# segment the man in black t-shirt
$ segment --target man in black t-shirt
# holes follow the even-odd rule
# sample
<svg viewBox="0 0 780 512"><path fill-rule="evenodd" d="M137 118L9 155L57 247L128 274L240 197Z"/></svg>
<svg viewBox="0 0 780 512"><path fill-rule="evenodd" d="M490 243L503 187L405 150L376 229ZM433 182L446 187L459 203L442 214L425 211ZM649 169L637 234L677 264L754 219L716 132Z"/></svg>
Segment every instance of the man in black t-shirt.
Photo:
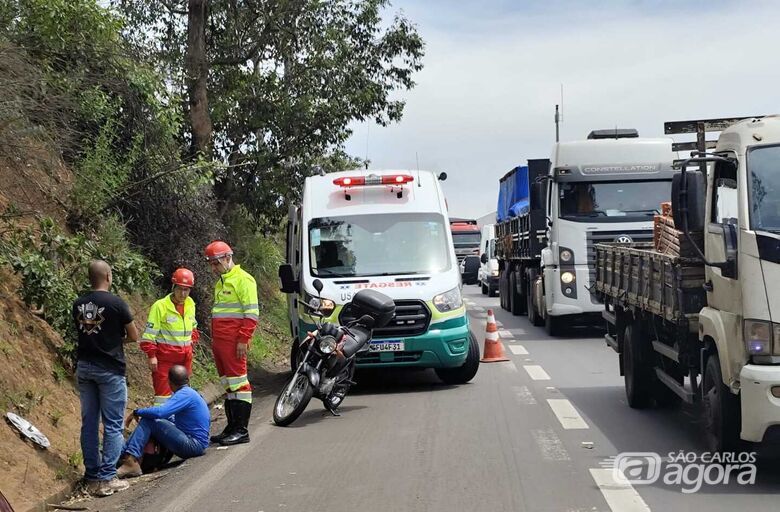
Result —
<svg viewBox="0 0 780 512"><path fill-rule="evenodd" d="M138 332L128 305L120 298L109 292L112 281L111 267L104 261L96 260L89 264L89 278L92 291L76 300L73 305L72 314L78 334L77 362L77 373L82 415L81 442L88 492L100 496L106 496L128 488L128 484L116 478L116 467L124 442L122 431L127 395L123 341L134 342L138 340ZM103 421L103 440L101 453L98 434L101 417Z"/></svg>

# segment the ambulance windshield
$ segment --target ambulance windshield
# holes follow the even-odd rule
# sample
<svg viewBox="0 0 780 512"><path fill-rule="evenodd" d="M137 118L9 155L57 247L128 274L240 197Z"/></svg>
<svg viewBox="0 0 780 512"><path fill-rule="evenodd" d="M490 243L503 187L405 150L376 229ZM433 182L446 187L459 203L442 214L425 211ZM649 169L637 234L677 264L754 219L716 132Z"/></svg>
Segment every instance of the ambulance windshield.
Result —
<svg viewBox="0 0 780 512"><path fill-rule="evenodd" d="M309 243L311 275L321 277L353 277L434 273L446 271L451 268L450 253L446 233L448 225L441 215L432 213L411 213L407 214L373 214L313 219L309 224Z"/></svg>

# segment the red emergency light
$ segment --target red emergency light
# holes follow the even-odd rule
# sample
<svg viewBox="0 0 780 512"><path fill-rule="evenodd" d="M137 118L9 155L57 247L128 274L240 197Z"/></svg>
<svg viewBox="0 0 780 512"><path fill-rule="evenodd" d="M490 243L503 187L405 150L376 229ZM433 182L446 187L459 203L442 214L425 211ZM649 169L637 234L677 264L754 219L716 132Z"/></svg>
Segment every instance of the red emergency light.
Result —
<svg viewBox="0 0 780 512"><path fill-rule="evenodd" d="M360 186L393 185L402 185L413 181L414 180L413 176L404 174L398 174L396 175L390 175L376 176L378 175L341 177L333 180L334 184L344 188Z"/></svg>

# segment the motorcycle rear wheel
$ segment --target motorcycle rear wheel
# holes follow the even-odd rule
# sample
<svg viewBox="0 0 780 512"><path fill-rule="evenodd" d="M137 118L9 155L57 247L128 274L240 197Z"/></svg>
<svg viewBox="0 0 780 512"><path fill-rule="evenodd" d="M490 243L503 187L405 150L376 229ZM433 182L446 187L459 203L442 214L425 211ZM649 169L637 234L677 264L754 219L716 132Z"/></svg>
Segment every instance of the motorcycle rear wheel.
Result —
<svg viewBox="0 0 780 512"><path fill-rule="evenodd" d="M273 413L273 418L276 425L281 426L287 426L293 422L301 415L308 405L313 395L313 389L306 375L302 373L295 373L292 378L291 382L282 390L274 406Z"/></svg>

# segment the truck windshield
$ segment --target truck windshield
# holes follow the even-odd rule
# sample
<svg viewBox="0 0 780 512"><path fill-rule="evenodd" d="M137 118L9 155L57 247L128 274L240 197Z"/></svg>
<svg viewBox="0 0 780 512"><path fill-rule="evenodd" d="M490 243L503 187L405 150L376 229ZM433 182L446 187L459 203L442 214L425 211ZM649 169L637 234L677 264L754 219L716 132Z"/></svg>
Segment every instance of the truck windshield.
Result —
<svg viewBox="0 0 780 512"><path fill-rule="evenodd" d="M450 255L446 233L447 226L442 215L411 213L407 214L373 214L313 219L309 224L310 270L312 276L329 277L348 277L432 273L447 271L451 266Z"/></svg>
<svg viewBox="0 0 780 512"><path fill-rule="evenodd" d="M481 233L464 233L452 232L453 239L453 243L455 247L471 246L479 246L481 242Z"/></svg>
<svg viewBox="0 0 780 512"><path fill-rule="evenodd" d="M631 220L641 221L651 219L655 213L660 213L660 203L671 199L671 181L622 181L618 182L564 182L559 184L560 218L586 222L623 222Z"/></svg>
<svg viewBox="0 0 780 512"><path fill-rule="evenodd" d="M777 232L780 231L780 146L768 146L755 148L749 151L747 162L748 169L751 181L750 186L750 221L751 229Z"/></svg>

